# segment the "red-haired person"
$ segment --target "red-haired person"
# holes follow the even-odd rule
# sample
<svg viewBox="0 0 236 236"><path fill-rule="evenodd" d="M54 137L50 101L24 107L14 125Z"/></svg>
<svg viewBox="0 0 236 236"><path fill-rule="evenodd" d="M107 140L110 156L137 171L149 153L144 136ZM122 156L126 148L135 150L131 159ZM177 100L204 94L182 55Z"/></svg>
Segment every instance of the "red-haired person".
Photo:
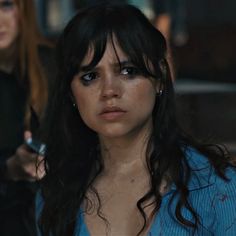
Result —
<svg viewBox="0 0 236 236"><path fill-rule="evenodd" d="M45 110L48 98L48 88L52 85L48 82L53 80L52 68L54 68L53 57L53 49L50 44L42 37L38 31L33 0L0 0L0 212L0 236L30 236L34 235L34 220L32 216L32 208L34 200L34 194L37 187L35 181L43 175L43 170L36 173L36 162L42 158L28 148L24 143L25 139L30 137L35 133L38 128L38 124L42 118Z"/></svg>

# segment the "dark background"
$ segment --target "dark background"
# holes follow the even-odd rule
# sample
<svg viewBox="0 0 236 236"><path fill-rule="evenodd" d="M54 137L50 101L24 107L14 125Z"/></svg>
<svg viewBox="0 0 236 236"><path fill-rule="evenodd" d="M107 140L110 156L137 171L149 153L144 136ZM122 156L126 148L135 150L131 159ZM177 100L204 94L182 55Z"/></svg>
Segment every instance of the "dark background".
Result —
<svg viewBox="0 0 236 236"><path fill-rule="evenodd" d="M210 143L215 143L225 144L229 149L231 153L236 154L236 45L236 0L187 0L187 25L189 37L187 44L181 47L173 47L173 54L175 61L178 76L175 84L177 93L177 105L179 124L189 133L200 140L206 141Z"/></svg>
<svg viewBox="0 0 236 236"><path fill-rule="evenodd" d="M187 44L181 47L173 47L173 53L178 71L178 76L182 78L194 78L202 80L220 81L231 82L236 82L236 45L235 47L236 39L236 0L186 0L187 4L187 26L189 37Z"/></svg>

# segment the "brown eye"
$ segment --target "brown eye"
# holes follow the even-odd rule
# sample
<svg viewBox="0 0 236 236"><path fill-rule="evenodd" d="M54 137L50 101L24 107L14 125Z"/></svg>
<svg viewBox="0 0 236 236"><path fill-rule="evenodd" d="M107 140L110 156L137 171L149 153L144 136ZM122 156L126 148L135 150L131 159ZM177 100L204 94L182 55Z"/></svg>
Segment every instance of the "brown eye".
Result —
<svg viewBox="0 0 236 236"><path fill-rule="evenodd" d="M126 76L132 77L136 76L140 74L139 70L135 67L131 66L127 67L124 67L122 68L120 73L123 75L128 75Z"/></svg>
<svg viewBox="0 0 236 236"><path fill-rule="evenodd" d="M97 74L94 72L89 72L91 73L87 73L81 76L80 79L84 85L89 85L93 80L97 79Z"/></svg>

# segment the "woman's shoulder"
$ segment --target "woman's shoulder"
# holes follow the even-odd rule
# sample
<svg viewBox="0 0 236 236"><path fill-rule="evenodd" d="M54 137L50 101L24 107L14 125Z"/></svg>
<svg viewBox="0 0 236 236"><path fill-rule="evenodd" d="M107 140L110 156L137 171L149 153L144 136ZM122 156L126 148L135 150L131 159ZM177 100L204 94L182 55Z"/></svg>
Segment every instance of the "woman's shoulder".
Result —
<svg viewBox="0 0 236 236"><path fill-rule="evenodd" d="M235 194L236 194L236 168L230 165L226 168L224 173L226 178L222 178L222 177L218 175L217 171L210 162L206 156L200 153L200 152L193 148L189 148L185 150L185 155L187 163L191 171L190 170L191 175L189 183L190 190L195 188L197 189L208 186L213 185L215 189L225 188L232 187Z"/></svg>
<svg viewBox="0 0 236 236"><path fill-rule="evenodd" d="M224 175L225 179L219 175L206 156L194 149L190 149L185 152L187 162L191 170L189 185L188 187L190 191L190 198L196 208L198 212L205 220L205 224L209 226L206 227L217 236L222 235L234 235L236 231L236 168L230 165L225 168ZM210 218L206 217L211 214Z"/></svg>

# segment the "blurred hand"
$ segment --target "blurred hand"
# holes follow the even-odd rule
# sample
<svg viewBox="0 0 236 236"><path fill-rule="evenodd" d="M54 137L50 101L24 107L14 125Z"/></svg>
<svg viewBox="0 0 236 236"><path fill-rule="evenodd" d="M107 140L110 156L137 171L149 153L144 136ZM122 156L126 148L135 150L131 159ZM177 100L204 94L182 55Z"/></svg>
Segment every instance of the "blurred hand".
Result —
<svg viewBox="0 0 236 236"><path fill-rule="evenodd" d="M7 178L16 181L24 180L33 182L34 181L41 179L45 174L44 161L44 157L39 155L38 154L33 152L28 148L26 144L21 144L17 149L14 155L10 157L7 161ZM31 137L32 135L30 131L25 131L24 136L25 140Z"/></svg>

